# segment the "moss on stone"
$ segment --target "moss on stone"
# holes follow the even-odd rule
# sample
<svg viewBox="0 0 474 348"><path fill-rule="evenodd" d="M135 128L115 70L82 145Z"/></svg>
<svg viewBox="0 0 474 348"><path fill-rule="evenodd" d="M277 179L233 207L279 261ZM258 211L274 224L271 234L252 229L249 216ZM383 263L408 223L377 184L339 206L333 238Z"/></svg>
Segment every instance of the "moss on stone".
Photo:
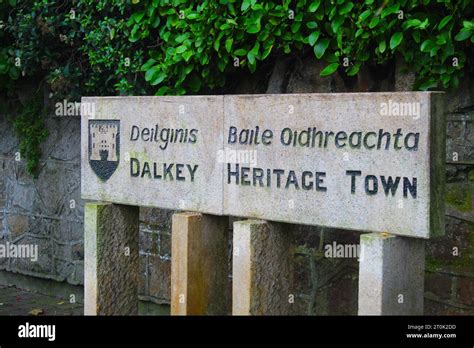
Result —
<svg viewBox="0 0 474 348"><path fill-rule="evenodd" d="M474 182L474 169L473 169L469 171L468 176L468 180L472 182Z"/></svg>
<svg viewBox="0 0 474 348"><path fill-rule="evenodd" d="M432 256L427 256L425 261L426 265L425 267L427 271L431 271L435 272L440 270L446 267L448 267L454 271L458 271L461 272L467 270L472 272L474 268L474 223L467 223L469 227L469 231L467 239L467 246L464 250L459 247L459 255L455 257L451 260L441 260L437 259Z"/></svg>
<svg viewBox="0 0 474 348"><path fill-rule="evenodd" d="M447 204L456 208L461 211L472 211L471 193L471 189L470 185L462 184L464 185L455 184L447 185L446 190L446 194L445 199Z"/></svg>

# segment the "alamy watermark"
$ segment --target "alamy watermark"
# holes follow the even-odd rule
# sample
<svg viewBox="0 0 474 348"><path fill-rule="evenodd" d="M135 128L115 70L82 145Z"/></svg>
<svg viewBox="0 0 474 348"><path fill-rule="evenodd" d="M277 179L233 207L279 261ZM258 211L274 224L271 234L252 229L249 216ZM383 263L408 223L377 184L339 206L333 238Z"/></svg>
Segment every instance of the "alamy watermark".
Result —
<svg viewBox="0 0 474 348"><path fill-rule="evenodd" d="M57 102L55 105L55 116L79 116L84 115L90 117L95 117L95 103L83 102L72 102L65 100L61 102Z"/></svg>
<svg viewBox="0 0 474 348"><path fill-rule="evenodd" d="M333 240L332 244L326 244L324 247L324 256L327 258L357 258L360 262L363 258L363 248L358 244L340 244Z"/></svg>
<svg viewBox="0 0 474 348"><path fill-rule="evenodd" d="M36 262L38 259L38 245L34 244L18 244L18 245L8 242L4 244L0 244L0 258L22 258L29 259L33 262Z"/></svg>
<svg viewBox="0 0 474 348"><path fill-rule="evenodd" d="M257 150L236 150L226 147L222 150L217 150L217 159L218 163L248 164L249 166L253 167L257 166Z"/></svg>
<svg viewBox="0 0 474 348"><path fill-rule="evenodd" d="M409 116L416 120L420 118L421 114L421 104L418 102L397 102L389 99L388 103L386 102L380 103L379 114L383 116Z"/></svg>
<svg viewBox="0 0 474 348"><path fill-rule="evenodd" d="M46 338L50 341L55 341L55 325L52 324L48 325L41 325L31 324L27 322L23 325L19 325L18 330L18 338Z"/></svg>

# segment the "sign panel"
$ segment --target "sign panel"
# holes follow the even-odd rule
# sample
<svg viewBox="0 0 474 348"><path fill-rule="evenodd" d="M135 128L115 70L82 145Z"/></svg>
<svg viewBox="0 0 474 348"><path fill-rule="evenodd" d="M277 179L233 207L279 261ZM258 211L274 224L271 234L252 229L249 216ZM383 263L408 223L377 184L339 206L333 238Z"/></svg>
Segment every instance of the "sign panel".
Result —
<svg viewBox="0 0 474 348"><path fill-rule="evenodd" d="M84 97L81 104L89 104L81 110L89 110L82 114L82 176L81 189L83 198L132 205L191 210L215 214L223 214L222 191L223 164L216 161L217 149L222 148L223 102L222 96L197 97L188 96L184 97Z"/></svg>
<svg viewBox="0 0 474 348"><path fill-rule="evenodd" d="M383 232L422 238L444 233L444 190L445 124L440 92L410 92L406 93L377 93L156 97L125 97L83 98L83 103L91 103L91 107L82 109L94 111L82 114L82 198L136 205L196 211L218 215L229 215L364 231Z"/></svg>
<svg viewBox="0 0 474 348"><path fill-rule="evenodd" d="M226 163L224 170L224 212L230 215L262 218L271 220L366 231L374 231L428 238L431 232L442 234L445 227L441 201L445 175L442 163L437 158L444 159L444 124L437 93L358 93L350 94L266 95L225 97L225 150L248 163Z"/></svg>

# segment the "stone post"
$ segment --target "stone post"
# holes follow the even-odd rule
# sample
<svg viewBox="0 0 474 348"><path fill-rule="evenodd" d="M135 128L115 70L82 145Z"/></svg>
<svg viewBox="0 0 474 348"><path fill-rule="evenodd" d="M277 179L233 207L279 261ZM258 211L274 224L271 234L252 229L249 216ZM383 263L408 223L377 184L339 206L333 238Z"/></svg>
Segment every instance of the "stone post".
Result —
<svg viewBox="0 0 474 348"><path fill-rule="evenodd" d="M85 227L85 300L84 311L85 315L138 315L138 287L139 265L139 248L138 244L139 232L139 207L112 204L108 203L86 203L84 223Z"/></svg>
<svg viewBox="0 0 474 348"><path fill-rule="evenodd" d="M291 272L293 252L292 247L291 231L287 230L287 225L259 220L246 220L235 222L233 236L233 275L232 298L232 315L285 315L290 314L290 308L292 300L291 287Z"/></svg>
<svg viewBox="0 0 474 348"><path fill-rule="evenodd" d="M425 262L424 247L424 240L415 238L395 236L383 233L361 234L361 252L359 274L359 298L358 309L359 315L423 315L424 280L424 266Z"/></svg>
<svg viewBox="0 0 474 348"><path fill-rule="evenodd" d="M220 315L227 314L230 309L227 292L228 276L228 248L228 218L219 216L206 215L199 213L186 212L173 214L172 221L171 300L171 315Z"/></svg>

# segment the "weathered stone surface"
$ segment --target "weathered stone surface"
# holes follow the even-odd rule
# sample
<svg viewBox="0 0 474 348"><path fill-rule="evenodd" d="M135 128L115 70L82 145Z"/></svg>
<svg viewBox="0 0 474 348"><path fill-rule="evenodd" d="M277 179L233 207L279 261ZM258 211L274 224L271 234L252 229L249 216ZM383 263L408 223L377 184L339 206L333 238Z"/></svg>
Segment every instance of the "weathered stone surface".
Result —
<svg viewBox="0 0 474 348"><path fill-rule="evenodd" d="M33 276L41 276L52 279L55 279L57 271L53 257L53 250L51 242L48 238L43 238L25 234L14 242L17 246L22 245L26 245L36 247L38 248L38 257L36 261L34 261L30 258L10 258L7 270Z"/></svg>
<svg viewBox="0 0 474 348"><path fill-rule="evenodd" d="M281 58L276 61L271 75L268 84L266 92L267 94L284 93L286 88L286 83L289 76L289 71L290 60L287 58Z"/></svg>
<svg viewBox="0 0 474 348"><path fill-rule="evenodd" d="M359 300L359 315L423 315L424 273L425 256L423 240L383 234L372 233L361 235L361 254L359 270L359 288L358 292Z"/></svg>
<svg viewBox="0 0 474 348"><path fill-rule="evenodd" d="M157 302L164 303L171 303L171 260L163 258L159 256L155 256L151 255L148 260L149 262L148 268L149 270L148 278L149 276L149 295L153 297Z"/></svg>
<svg viewBox="0 0 474 348"><path fill-rule="evenodd" d="M171 315L203 315L207 314L218 315L226 314L228 305L227 290L226 292L228 271L227 256L227 244L228 240L227 229L227 219L223 217L205 215L198 213L178 213L173 215L172 242L171 291Z"/></svg>
<svg viewBox="0 0 474 348"><path fill-rule="evenodd" d="M153 208L140 207L140 282L139 295L144 296L148 300L161 304L169 304L171 301L171 249L171 220L173 211L169 210Z"/></svg>
<svg viewBox="0 0 474 348"><path fill-rule="evenodd" d="M353 300L358 298L358 290L357 285L358 279L356 274L354 275L352 270L349 272L345 272L336 277L332 283L328 285L328 292L329 296L328 301L328 315L354 315L357 311L357 303Z"/></svg>
<svg viewBox="0 0 474 348"><path fill-rule="evenodd" d="M19 147L10 123L4 122L4 118L0 116L1 127L0 132L0 151L2 155L0 162L0 196L1 209L5 212L2 233L7 233L12 242L38 244L40 254L38 261L34 262L28 259L16 260L8 260L8 270L12 272L79 284L83 284L82 256L71 253L71 246L82 241L84 232L82 221L83 217L82 202L80 198L80 156L79 135L80 119L45 118L45 122L50 134L47 141L41 145L42 154L39 177L34 180L26 171L26 158L16 158Z"/></svg>
<svg viewBox="0 0 474 348"><path fill-rule="evenodd" d="M15 214L8 214L7 217L8 229L11 236L13 240L20 236L21 235L28 232L28 217L27 215Z"/></svg>
<svg viewBox="0 0 474 348"><path fill-rule="evenodd" d="M401 91L399 92L409 91L413 91L416 80L416 75L410 68L410 67L405 64L402 56L396 56L395 75L395 91Z"/></svg>
<svg viewBox="0 0 474 348"><path fill-rule="evenodd" d="M260 220L235 221L233 235L233 264L232 315L283 315L291 313L292 294L295 295L291 288L292 283L293 247L291 234L284 224L272 223Z"/></svg>
<svg viewBox="0 0 474 348"><path fill-rule="evenodd" d="M12 194L12 206L20 210L25 211L30 211L33 209L33 205L35 194L34 187L23 183L17 183L14 187Z"/></svg>
<svg viewBox="0 0 474 348"><path fill-rule="evenodd" d="M224 214L288 222L333 227L346 229L382 232L425 238L444 233L443 204L442 198L444 185L444 118L439 101L440 93L363 93L357 94L324 94L237 96L225 97L225 138L224 147L237 153L248 154L251 161L236 163L227 163L224 167ZM420 108L419 113L408 116L384 115L383 106L407 104ZM246 145L244 129L256 131L258 125L260 134L259 144ZM362 139L368 132L380 142L380 149L363 145ZM395 149L395 134L398 129L406 137L404 141L400 139L400 149ZM388 190L387 183L391 180L399 182L395 191ZM416 195L408 193L406 185L413 185L416 178ZM379 136L388 131L391 135L390 145ZM333 136L326 145L323 139L324 132L332 132ZM307 133L321 131L322 135L312 137ZM345 137L342 143L334 139L342 131L341 138ZM357 171L357 177L349 175L346 171ZM355 134L355 140L350 144L350 134ZM355 182L353 194L351 187L352 178ZM283 173L279 183L278 170ZM305 188L303 181L304 174L307 180ZM266 141L262 138L265 131L267 135ZM316 183L318 175L321 184ZM417 136L419 141L415 147Z"/></svg>
<svg viewBox="0 0 474 348"><path fill-rule="evenodd" d="M316 93L339 92L346 91L342 80L337 73L330 76L326 76L324 77L320 76L320 72L325 68L326 63L320 60L316 60L312 57L308 57L301 60L295 60L295 66L290 75L286 89L286 93Z"/></svg>
<svg viewBox="0 0 474 348"><path fill-rule="evenodd" d="M172 243L172 239L171 234L163 232L159 234L159 256L164 259L170 259L171 257Z"/></svg>
<svg viewBox="0 0 474 348"><path fill-rule="evenodd" d="M466 78L462 79L460 85L457 89L452 89L448 92L446 98L447 102L446 111L451 112L459 111L463 109L470 109L474 104L474 86L472 82L472 79L466 76Z"/></svg>
<svg viewBox="0 0 474 348"><path fill-rule="evenodd" d="M83 242L80 242L72 244L72 259L78 261L84 260L84 246Z"/></svg>
<svg viewBox="0 0 474 348"><path fill-rule="evenodd" d="M447 141L446 160L448 163L459 164L469 164L474 166L474 112L466 114L449 114L448 117L455 118L448 121L448 129L446 143Z"/></svg>
<svg viewBox="0 0 474 348"><path fill-rule="evenodd" d="M171 231L171 227L172 215L176 212L172 210L154 208L140 207L140 221L152 226L156 226L160 231L162 230Z"/></svg>
<svg viewBox="0 0 474 348"><path fill-rule="evenodd" d="M83 285L84 283L84 261L80 260L82 261L75 261L74 264L74 268L72 273L68 275L67 280L68 283L76 285Z"/></svg>
<svg viewBox="0 0 474 348"><path fill-rule="evenodd" d="M434 294L439 299L447 300L451 299L452 283L452 276L445 274L434 273L430 272L425 272L425 292L430 292Z"/></svg>
<svg viewBox="0 0 474 348"><path fill-rule="evenodd" d="M158 252L157 234L155 233L143 232L142 228L142 224L141 223L140 230L139 239L139 243L140 251L143 253L148 254L152 253L153 254L157 254ZM147 228L148 232L149 228Z"/></svg>
<svg viewBox="0 0 474 348"><path fill-rule="evenodd" d="M197 97L188 96L184 97L157 97L83 98L82 102L95 104L95 116L82 115L82 198L135 205L206 212L222 215L222 164L217 159L217 151L222 145L222 136L223 112L222 97L216 96ZM92 152L95 146L110 146L108 161L94 161L100 166L116 162L118 167L109 179L99 177L93 169L90 160L106 152ZM97 145L93 134L89 138L89 127L96 125L96 120L114 120L119 122L119 137L115 135L116 129L107 134L115 139L103 139ZM97 128L97 140L100 136L105 128ZM89 139L91 155L87 152ZM115 145L119 150L116 154Z"/></svg>
<svg viewBox="0 0 474 348"><path fill-rule="evenodd" d="M55 161L80 164L80 137L76 136L81 132L80 126L81 128L79 117L51 117L46 119L46 124L49 134L48 138L42 147L43 147L44 155L51 160ZM81 175L75 170L74 175Z"/></svg>
<svg viewBox="0 0 474 348"><path fill-rule="evenodd" d="M474 222L470 222L456 217L447 216L446 220L447 224L446 226L447 234L443 237L431 240L426 243L426 252L427 258L426 263L427 269L433 272L437 272L457 274L472 273L474 268Z"/></svg>
<svg viewBox="0 0 474 348"><path fill-rule="evenodd" d="M139 267L138 244L139 220L139 208L113 204L87 203L85 209L85 315L133 315L138 313L138 285Z"/></svg>
<svg viewBox="0 0 474 348"><path fill-rule="evenodd" d="M149 296L149 284L148 265L149 261L148 259L148 255L144 254L146 255L141 254L139 258L139 272L140 272L138 288L138 294L142 296Z"/></svg>
<svg viewBox="0 0 474 348"><path fill-rule="evenodd" d="M2 141L0 141L0 153L5 156L12 156L18 149L18 141L15 136L12 130L11 124L7 119L6 115L0 112L0 130L2 138L1 137Z"/></svg>
<svg viewBox="0 0 474 348"><path fill-rule="evenodd" d="M474 277L460 277L457 282L458 286L458 291L460 302L465 305L472 306L474 306Z"/></svg>

